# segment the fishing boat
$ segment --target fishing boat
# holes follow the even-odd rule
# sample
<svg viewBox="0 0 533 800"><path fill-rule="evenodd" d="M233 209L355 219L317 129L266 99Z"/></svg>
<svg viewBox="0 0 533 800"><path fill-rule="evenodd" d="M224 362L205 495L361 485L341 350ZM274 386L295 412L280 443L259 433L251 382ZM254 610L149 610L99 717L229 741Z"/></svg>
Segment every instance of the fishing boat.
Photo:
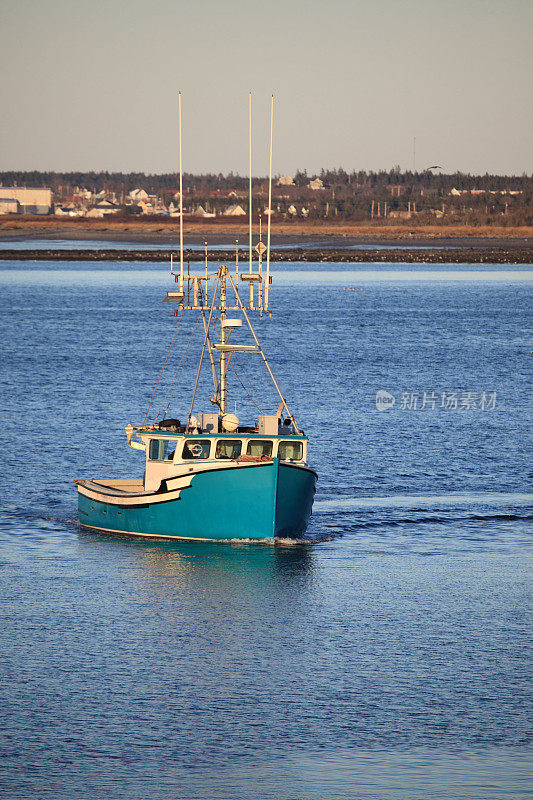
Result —
<svg viewBox="0 0 533 800"><path fill-rule="evenodd" d="M251 95L250 100L250 197L248 270L239 271L239 252L237 246L235 265L230 269L225 263L209 274L207 248L202 272L184 272L183 237L181 118L181 93L179 97L180 203L180 258L178 271L171 256L171 276L177 286L162 301L174 305L178 320L171 347L184 314L193 311L200 317L204 334L197 372L187 416L181 419L164 417L157 422L125 426L128 445L144 454L144 473L141 479L94 478L77 480L79 522L82 526L119 535L173 539L216 540L272 540L299 537L304 533L312 510L317 474L307 463L308 439L290 410L250 320L252 312L270 318L270 240L272 161L273 97L271 102L269 192L267 243L252 244ZM255 421L244 423L228 409L228 371L236 355L255 356L261 359L280 401L271 414L260 413ZM202 365L210 363L213 383L212 410L193 414ZM246 330L250 341L241 340Z"/></svg>

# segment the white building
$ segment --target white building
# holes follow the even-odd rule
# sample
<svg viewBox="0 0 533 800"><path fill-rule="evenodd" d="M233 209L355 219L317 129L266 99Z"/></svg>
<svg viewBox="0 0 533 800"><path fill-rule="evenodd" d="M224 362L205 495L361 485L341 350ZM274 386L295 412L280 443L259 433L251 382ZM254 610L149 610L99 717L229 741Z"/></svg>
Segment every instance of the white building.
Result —
<svg viewBox="0 0 533 800"><path fill-rule="evenodd" d="M129 192L127 197L130 202L137 203L141 201L146 202L148 199L148 194L144 189L138 188Z"/></svg>
<svg viewBox="0 0 533 800"><path fill-rule="evenodd" d="M174 217L178 217L179 219L180 215L179 204L175 204L172 200L169 205L168 210L169 216Z"/></svg>
<svg viewBox="0 0 533 800"><path fill-rule="evenodd" d="M203 218L213 218L215 217L215 213L207 212L200 204L194 212L194 216L202 217ZM178 215L179 217L179 213L178 211Z"/></svg>
<svg viewBox="0 0 533 800"><path fill-rule="evenodd" d="M0 214L6 214L11 213L18 214L18 204L16 200L12 198L4 198L0 197Z"/></svg>
<svg viewBox="0 0 533 800"><path fill-rule="evenodd" d="M278 187L279 186L292 186L294 185L294 181L292 177L288 176L284 175L286 176L280 176L277 182Z"/></svg>
<svg viewBox="0 0 533 800"><path fill-rule="evenodd" d="M226 216L246 216L246 211L239 205L232 205L224 210L223 214Z"/></svg>
<svg viewBox="0 0 533 800"><path fill-rule="evenodd" d="M63 206L56 205L54 211L54 216L82 217L86 215L86 209L82 207L78 207L71 203Z"/></svg>
<svg viewBox="0 0 533 800"><path fill-rule="evenodd" d="M319 178L315 178L309 182L308 186L311 190L315 191L322 190L324 189L324 185L322 180Z"/></svg>
<svg viewBox="0 0 533 800"><path fill-rule="evenodd" d="M93 209L89 212L88 212L87 216L96 216L101 217L110 214L114 214L121 210L117 205L107 200L103 200L95 205ZM98 212L93 214L92 212Z"/></svg>
<svg viewBox="0 0 533 800"><path fill-rule="evenodd" d="M51 209L51 189L37 189L14 187L0 187L0 201L3 201L4 206L13 208L13 202L17 203L17 209L15 212L11 211L6 213L35 214L49 214Z"/></svg>

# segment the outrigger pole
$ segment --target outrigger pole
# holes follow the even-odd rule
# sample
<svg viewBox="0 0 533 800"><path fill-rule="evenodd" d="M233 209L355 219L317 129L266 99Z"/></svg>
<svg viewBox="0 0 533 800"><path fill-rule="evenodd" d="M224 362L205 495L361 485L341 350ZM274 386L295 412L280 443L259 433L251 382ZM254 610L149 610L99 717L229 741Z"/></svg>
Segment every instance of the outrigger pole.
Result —
<svg viewBox="0 0 533 800"><path fill-rule="evenodd" d="M269 300L269 286L270 278L269 274L270 264L271 223L272 203L272 158L273 136L273 109L274 97L272 94L271 99L270 141L269 164L269 189L268 212L267 235L267 263L266 270L265 293L265 309L268 310Z"/></svg>
<svg viewBox="0 0 533 800"><path fill-rule="evenodd" d="M250 90L249 97L249 274L252 275L252 269L253 253L252 249L253 245L253 231L252 233L253 217L252 190L252 93ZM253 303L253 285L251 280L249 285L250 303L251 307Z"/></svg>
<svg viewBox="0 0 533 800"><path fill-rule="evenodd" d="M183 266L183 185L182 162L182 131L181 108L181 90L179 93L178 113L179 121L179 193L180 197L179 204L180 228L180 274L179 291L183 293L184 264Z"/></svg>
<svg viewBox="0 0 533 800"><path fill-rule="evenodd" d="M252 273L252 94L250 90L249 97L249 272Z"/></svg>

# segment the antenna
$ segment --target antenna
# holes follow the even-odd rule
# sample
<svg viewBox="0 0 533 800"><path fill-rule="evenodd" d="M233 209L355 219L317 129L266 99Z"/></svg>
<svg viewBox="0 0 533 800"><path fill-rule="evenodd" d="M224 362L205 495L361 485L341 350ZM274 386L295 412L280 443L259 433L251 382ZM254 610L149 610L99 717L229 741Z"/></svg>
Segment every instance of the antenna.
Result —
<svg viewBox="0 0 533 800"><path fill-rule="evenodd" d="M272 94L271 99L270 139L269 170L269 189L268 212L267 235L267 261L265 287L265 307L268 311L269 287L270 250L271 232L271 222L272 178L272 157L273 135L273 109L274 97Z"/></svg>
<svg viewBox="0 0 533 800"><path fill-rule="evenodd" d="M179 208L180 222L180 277L179 290L183 292L183 211L183 194L182 171L182 131L181 108L181 90L179 93L179 107L178 111L179 121L179 184L180 204Z"/></svg>
<svg viewBox="0 0 533 800"><path fill-rule="evenodd" d="M205 290L205 305L207 305L208 287L208 279L209 281L208 274L208 244L206 240L205 242L205 283L206 281Z"/></svg>

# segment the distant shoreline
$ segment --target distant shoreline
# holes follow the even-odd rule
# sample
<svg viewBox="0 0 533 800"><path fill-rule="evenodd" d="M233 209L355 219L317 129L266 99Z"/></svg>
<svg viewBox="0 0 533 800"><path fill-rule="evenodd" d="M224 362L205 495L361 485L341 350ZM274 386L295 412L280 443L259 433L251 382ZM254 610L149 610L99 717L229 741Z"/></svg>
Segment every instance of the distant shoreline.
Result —
<svg viewBox="0 0 533 800"><path fill-rule="evenodd" d="M317 250L324 244L340 249L356 245L379 245L394 248L395 244L407 245L470 248L486 247L523 248L533 247L533 226L509 227L447 225L350 224L344 221L339 223L328 220L304 221L282 221L273 223L272 246L285 246L316 245ZM55 239L82 241L102 241L162 245L175 248L179 238L179 220L120 220L108 218L92 220L34 216L0 218L0 242ZM234 246L237 238L241 247L246 247L248 239L248 224L246 219L238 220L219 219L208 220L184 220L185 245L200 245L206 240L211 244ZM254 226L254 243L258 239L257 226Z"/></svg>

